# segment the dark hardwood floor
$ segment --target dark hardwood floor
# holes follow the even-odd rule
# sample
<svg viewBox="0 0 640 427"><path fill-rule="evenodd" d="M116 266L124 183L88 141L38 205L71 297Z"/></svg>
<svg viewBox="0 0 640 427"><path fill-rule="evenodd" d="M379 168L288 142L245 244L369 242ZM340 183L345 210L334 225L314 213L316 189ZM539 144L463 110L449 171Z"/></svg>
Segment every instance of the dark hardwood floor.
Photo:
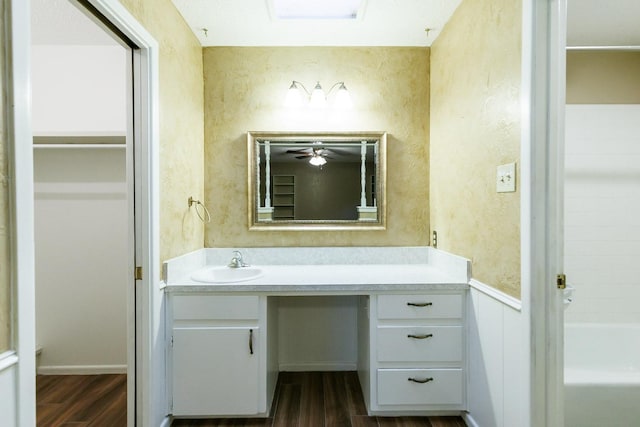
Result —
<svg viewBox="0 0 640 427"><path fill-rule="evenodd" d="M277 427L464 427L466 423L459 417L368 417L356 372L281 372L279 378L271 418L191 420L174 420L172 427L212 427L216 426ZM37 400L37 427L126 427L126 375L38 375L36 384Z"/></svg>
<svg viewBox="0 0 640 427"><path fill-rule="evenodd" d="M37 422L37 427L83 427L87 426L98 427L126 427L127 419L126 375L40 375L36 376Z"/></svg>
<svg viewBox="0 0 640 427"><path fill-rule="evenodd" d="M272 418L246 419L205 419L192 420L178 419L172 423L172 427L220 427L224 426L269 427L438 427L466 427L466 423L459 417L368 417L356 372L280 372L272 411Z"/></svg>

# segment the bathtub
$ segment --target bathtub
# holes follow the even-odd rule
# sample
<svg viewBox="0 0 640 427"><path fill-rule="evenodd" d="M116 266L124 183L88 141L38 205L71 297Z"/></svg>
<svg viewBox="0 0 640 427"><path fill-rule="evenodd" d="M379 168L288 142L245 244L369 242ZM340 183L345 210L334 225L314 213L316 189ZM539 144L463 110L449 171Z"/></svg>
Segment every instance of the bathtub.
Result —
<svg viewBox="0 0 640 427"><path fill-rule="evenodd" d="M580 324L565 324L565 427L625 427L640 426L640 325L628 324Z"/></svg>

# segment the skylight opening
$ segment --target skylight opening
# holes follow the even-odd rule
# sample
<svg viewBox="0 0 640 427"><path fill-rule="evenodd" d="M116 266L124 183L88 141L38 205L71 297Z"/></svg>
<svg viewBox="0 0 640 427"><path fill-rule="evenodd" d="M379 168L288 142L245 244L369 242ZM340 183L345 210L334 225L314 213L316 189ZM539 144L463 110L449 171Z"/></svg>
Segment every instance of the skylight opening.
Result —
<svg viewBox="0 0 640 427"><path fill-rule="evenodd" d="M274 15L277 19L288 20L356 20L362 8L365 0L272 0Z"/></svg>

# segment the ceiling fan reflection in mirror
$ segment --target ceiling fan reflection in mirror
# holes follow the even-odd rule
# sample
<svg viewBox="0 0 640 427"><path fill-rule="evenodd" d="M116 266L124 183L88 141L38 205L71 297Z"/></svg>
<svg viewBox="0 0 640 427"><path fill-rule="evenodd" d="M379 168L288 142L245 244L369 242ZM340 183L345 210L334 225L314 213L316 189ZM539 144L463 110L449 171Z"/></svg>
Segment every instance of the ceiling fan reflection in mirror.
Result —
<svg viewBox="0 0 640 427"><path fill-rule="evenodd" d="M327 163L326 159L328 156L328 149L318 148L313 148L308 148L296 150L287 150L287 154L296 154L295 159L305 159L309 158L309 164L316 166L321 166Z"/></svg>
<svg viewBox="0 0 640 427"><path fill-rule="evenodd" d="M337 154L342 155L344 150L333 148L327 148L323 146L321 141L314 141L311 147L307 147L302 149L290 149L285 152L288 154L294 154L296 159L305 159L309 158L309 164L316 166L322 166L326 164L328 159L332 159L331 154Z"/></svg>

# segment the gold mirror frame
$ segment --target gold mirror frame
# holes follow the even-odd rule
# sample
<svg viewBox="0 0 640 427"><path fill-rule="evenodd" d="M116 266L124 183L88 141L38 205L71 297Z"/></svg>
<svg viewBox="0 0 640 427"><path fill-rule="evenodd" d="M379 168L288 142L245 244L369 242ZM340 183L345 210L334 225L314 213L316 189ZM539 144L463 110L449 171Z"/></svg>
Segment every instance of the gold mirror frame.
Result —
<svg viewBox="0 0 640 427"><path fill-rule="evenodd" d="M281 230L305 231L316 230L386 230L386 148L387 136L386 132L252 132L247 132L248 190L248 217L249 229L262 231ZM348 145L359 146L365 141L377 141L377 147L375 173L375 207L376 219L366 218L367 214L360 213L364 219L352 220L296 220L264 219L265 206L260 206L261 195L257 193L260 187L258 174L260 173L260 151L259 144L265 141L277 144L299 144L302 148L308 143L309 149L314 142L321 141L329 144L336 143Z"/></svg>

